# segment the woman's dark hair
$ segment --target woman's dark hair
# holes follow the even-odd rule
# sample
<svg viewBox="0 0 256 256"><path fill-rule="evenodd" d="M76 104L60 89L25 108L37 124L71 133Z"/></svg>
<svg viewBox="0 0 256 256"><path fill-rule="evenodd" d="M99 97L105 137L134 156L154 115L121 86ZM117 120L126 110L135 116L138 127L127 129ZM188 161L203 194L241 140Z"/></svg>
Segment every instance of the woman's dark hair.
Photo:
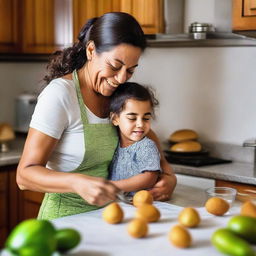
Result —
<svg viewBox="0 0 256 256"><path fill-rule="evenodd" d="M78 42L74 43L72 47L67 48L62 51L57 51L53 54L47 67L48 74L43 78L48 84L53 79L71 73L76 69L80 69L87 61L86 48L88 42L93 41L95 45L97 53L105 52L120 44L124 43L139 47L143 51L146 47L146 40L143 32L139 24L134 17L129 14L121 12L109 12L99 17L90 19L82 28L78 36Z"/></svg>
<svg viewBox="0 0 256 256"><path fill-rule="evenodd" d="M154 109L159 103L157 99L155 97L153 92L150 88L146 87L134 82L125 82L119 86L111 96L110 99L110 113L114 114L119 115L125 107L127 100L132 99L140 101L149 101L151 105L153 113L154 115Z"/></svg>

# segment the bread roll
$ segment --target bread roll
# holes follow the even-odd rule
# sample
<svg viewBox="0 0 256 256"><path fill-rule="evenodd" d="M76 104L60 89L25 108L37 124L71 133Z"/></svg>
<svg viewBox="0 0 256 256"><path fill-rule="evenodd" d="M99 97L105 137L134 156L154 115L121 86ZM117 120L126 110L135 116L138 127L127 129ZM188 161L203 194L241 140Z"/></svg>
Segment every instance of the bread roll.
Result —
<svg viewBox="0 0 256 256"><path fill-rule="evenodd" d="M198 139L198 134L194 131L190 129L180 129L182 130L178 130L171 134L169 138L170 142L180 142L190 140L194 140Z"/></svg>
<svg viewBox="0 0 256 256"><path fill-rule="evenodd" d="M175 152L197 152L201 151L202 147L200 143L196 141L194 141L188 140L190 141L186 141L177 143L170 147L170 151Z"/></svg>
<svg viewBox="0 0 256 256"><path fill-rule="evenodd" d="M9 124L5 123L1 123L3 124L0 124L0 141L6 141L11 140L15 138L15 136L14 132L12 128Z"/></svg>

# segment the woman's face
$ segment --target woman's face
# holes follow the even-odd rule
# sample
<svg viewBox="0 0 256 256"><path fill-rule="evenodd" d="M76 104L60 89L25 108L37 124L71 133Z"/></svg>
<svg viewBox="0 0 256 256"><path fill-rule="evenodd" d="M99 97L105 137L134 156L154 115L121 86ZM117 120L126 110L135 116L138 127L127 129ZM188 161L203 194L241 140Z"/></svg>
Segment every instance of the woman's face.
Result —
<svg viewBox="0 0 256 256"><path fill-rule="evenodd" d="M138 61L140 57L142 52L140 48L127 44L121 44L113 48L112 50L98 54L97 53L93 41L87 45L87 52L88 60L86 66L89 78L89 83L94 91L104 96L111 96L112 94L120 84L126 82L132 75L138 65Z"/></svg>

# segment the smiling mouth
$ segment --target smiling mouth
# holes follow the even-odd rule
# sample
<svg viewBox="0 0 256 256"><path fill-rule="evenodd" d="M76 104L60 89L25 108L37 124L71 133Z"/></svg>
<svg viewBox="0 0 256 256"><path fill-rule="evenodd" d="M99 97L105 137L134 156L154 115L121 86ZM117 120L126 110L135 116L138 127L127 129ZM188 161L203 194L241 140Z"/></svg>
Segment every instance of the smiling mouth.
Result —
<svg viewBox="0 0 256 256"><path fill-rule="evenodd" d="M143 134L145 132L143 131L133 131L133 133L138 134Z"/></svg>
<svg viewBox="0 0 256 256"><path fill-rule="evenodd" d="M109 86L110 85L112 87L114 87L115 89L120 85L118 84L113 83L107 79L106 80Z"/></svg>

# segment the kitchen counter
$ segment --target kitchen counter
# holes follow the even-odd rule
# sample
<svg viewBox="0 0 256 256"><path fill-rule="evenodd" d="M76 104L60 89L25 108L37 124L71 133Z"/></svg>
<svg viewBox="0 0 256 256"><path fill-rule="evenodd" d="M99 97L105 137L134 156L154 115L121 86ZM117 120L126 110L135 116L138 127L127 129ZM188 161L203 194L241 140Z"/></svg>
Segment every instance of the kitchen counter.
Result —
<svg viewBox="0 0 256 256"><path fill-rule="evenodd" d="M105 256L120 255L124 256L129 255L148 255L152 256L159 255L164 256L170 255L174 256L183 255L192 255L196 256L200 255L217 256L223 255L216 250L211 244L210 239L213 232L217 229L226 225L230 217L239 213L241 203L236 202L227 215L220 217L214 216L206 212L204 207L205 199L205 195L203 189L192 187L178 183L177 187L172 198L168 203L164 202L154 202L155 206L161 211L161 218L159 222L155 223L149 223L149 235L145 238L139 239L135 239L129 236L126 230L128 222L133 218L135 209L133 206L122 203L120 204L124 211L125 215L123 223L114 225L105 223L102 219L102 209L87 213L60 218L52 221L57 228L67 228L69 227L77 229L82 235L82 241L74 250L67 255L81 256L84 255ZM193 242L191 247L186 249L175 248L168 240L168 232L174 225L178 224L177 217L182 208L187 206L195 207L199 212L202 220L198 228L188 229L191 234Z"/></svg>
<svg viewBox="0 0 256 256"><path fill-rule="evenodd" d="M0 167L9 165L18 164L19 161L22 153L26 137L25 135L17 135L15 139L9 143L10 148L10 152L0 153Z"/></svg>
<svg viewBox="0 0 256 256"><path fill-rule="evenodd" d="M79 245L74 250L64 255L71 256L81 256L85 255L102 256L113 256L118 255L127 256L133 255L137 256L144 255L154 256L159 255L163 256L168 255L177 256L181 255L196 256L200 255L217 256L223 255L216 250L211 244L210 237L215 230L226 225L230 217L239 213L241 203L236 201L228 214L222 217L214 216L206 212L204 208L205 198L206 200L203 186L198 188L182 183L182 179L178 179L178 183L171 200L167 202L155 202L155 206L161 211L161 217L159 222L149 224L149 235L145 238L139 239L135 239L129 236L126 230L128 222L133 218L135 209L133 206L121 203L125 216L123 223L114 225L105 223L102 219L102 209L86 213L74 215L57 219L52 221L56 228L73 228L77 230L81 233L82 239ZM196 208L199 212L202 220L198 228L189 229L193 239L192 246L186 249L179 249L170 244L168 240L168 233L172 226L177 224L177 217L182 208L190 206ZM7 253L0 253L3 256L11 256Z"/></svg>
<svg viewBox="0 0 256 256"><path fill-rule="evenodd" d="M253 164L240 162L233 162L233 163L213 165L201 167L194 167L179 165L171 164L172 167L175 173L199 177L204 177L204 178L224 180L229 181L236 182L253 185L256 185L256 172L255 172Z"/></svg>
<svg viewBox="0 0 256 256"><path fill-rule="evenodd" d="M239 162L233 161L233 163L226 164L214 165L202 167L192 167L180 165L171 164L173 169L176 174L182 174L191 176L202 177L212 179L216 179L230 181L243 183L245 184L256 185L256 173L253 164L244 162ZM10 143L10 151L6 153L0 153L0 167L14 164L18 164L19 160L21 156L26 137L27 136L23 135L17 135L15 140Z"/></svg>

